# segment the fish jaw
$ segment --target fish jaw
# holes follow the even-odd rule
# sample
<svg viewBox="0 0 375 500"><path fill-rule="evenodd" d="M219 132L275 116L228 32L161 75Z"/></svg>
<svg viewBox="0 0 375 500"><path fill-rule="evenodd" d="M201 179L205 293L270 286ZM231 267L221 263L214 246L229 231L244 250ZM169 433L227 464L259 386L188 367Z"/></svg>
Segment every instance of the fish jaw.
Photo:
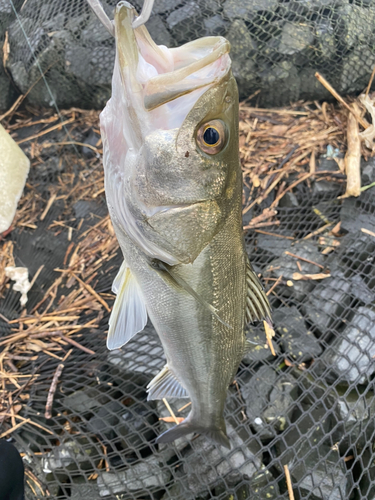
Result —
<svg viewBox="0 0 375 500"><path fill-rule="evenodd" d="M142 26L134 30L131 25L137 13L128 2L119 2L115 14L116 57L112 83L112 96L100 116L103 145L103 157L106 193L111 217L121 229L151 258L158 258L171 265L191 260L188 255L181 259L180 252L174 253L170 243L147 224L148 218L157 212L166 212L170 206L176 207L214 199L220 197L226 183L225 174L221 162L211 166L211 171L205 173L206 179L203 183L192 182L190 191L181 188L178 194L173 185L159 189L165 179L184 179L184 174L197 162L195 141L190 137L188 147L185 139L181 141L180 128L201 96L214 86L218 85L230 73L229 44L223 37L207 37L174 49L158 46L153 42L146 28ZM153 170L149 160L152 148L148 146L162 135L172 154L165 166L165 172L158 176L157 169ZM185 172L179 171L180 155L185 159ZM208 186L215 186L215 193L208 192ZM146 190L141 189L146 183Z"/></svg>

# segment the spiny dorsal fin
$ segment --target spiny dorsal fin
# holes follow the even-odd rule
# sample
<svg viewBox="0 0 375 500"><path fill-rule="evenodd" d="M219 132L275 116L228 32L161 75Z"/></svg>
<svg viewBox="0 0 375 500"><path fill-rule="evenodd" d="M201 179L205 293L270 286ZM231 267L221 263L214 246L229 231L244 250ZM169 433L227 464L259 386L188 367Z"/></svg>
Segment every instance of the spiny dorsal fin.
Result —
<svg viewBox="0 0 375 500"><path fill-rule="evenodd" d="M271 310L267 295L266 295L262 286L249 261L247 263L246 275L247 291L246 301L245 318L246 323L269 319L271 318Z"/></svg>
<svg viewBox="0 0 375 500"><path fill-rule="evenodd" d="M147 387L148 396L147 400L153 400L157 399L170 398L174 397L179 398L189 397L186 390L182 387L180 383L175 376L169 369L167 365L150 381Z"/></svg>
<svg viewBox="0 0 375 500"><path fill-rule="evenodd" d="M117 295L109 321L109 330L107 340L107 346L109 350L119 348L125 344L137 333L143 330L147 322L147 312L141 290L135 278L124 261L113 283L112 289Z"/></svg>

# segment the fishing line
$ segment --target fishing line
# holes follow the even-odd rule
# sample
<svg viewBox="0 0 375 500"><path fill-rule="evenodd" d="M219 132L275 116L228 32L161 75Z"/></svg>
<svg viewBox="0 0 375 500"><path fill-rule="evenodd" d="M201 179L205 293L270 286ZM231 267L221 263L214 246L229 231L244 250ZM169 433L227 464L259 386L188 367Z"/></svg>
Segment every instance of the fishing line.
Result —
<svg viewBox="0 0 375 500"><path fill-rule="evenodd" d="M10 0L11 6L25 38L28 46L33 57L42 79L46 87L52 102L53 106L55 109L61 122L65 121L57 105L56 101L43 71L32 47L27 34L26 33L20 18L12 0ZM71 141L74 142L72 137L70 133L64 124L62 127ZM80 157L82 157L75 144L72 144L76 154Z"/></svg>

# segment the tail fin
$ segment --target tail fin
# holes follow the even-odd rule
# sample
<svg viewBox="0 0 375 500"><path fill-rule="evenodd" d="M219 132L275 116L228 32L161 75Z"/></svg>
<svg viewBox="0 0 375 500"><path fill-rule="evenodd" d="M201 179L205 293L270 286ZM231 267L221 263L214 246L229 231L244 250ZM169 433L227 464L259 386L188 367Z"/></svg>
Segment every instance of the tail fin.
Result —
<svg viewBox="0 0 375 500"><path fill-rule="evenodd" d="M187 418L182 422L174 427L166 431L162 434L156 439L156 443L168 443L173 441L183 436L193 433L203 434L216 443L229 449L231 449L231 446L228 437L226 433L226 429L224 419L220 427L215 427L205 428L195 424Z"/></svg>

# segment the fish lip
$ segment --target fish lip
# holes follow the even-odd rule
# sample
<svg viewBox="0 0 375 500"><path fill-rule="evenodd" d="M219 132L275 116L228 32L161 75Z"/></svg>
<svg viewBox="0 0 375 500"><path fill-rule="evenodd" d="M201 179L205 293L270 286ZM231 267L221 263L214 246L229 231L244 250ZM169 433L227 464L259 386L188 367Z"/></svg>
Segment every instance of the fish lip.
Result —
<svg viewBox="0 0 375 500"><path fill-rule="evenodd" d="M133 21L137 14L135 8L124 0L118 3L115 12L115 32L122 76L128 78L131 82L132 91L141 93L143 97L144 109L150 111L179 97L189 94L194 91L220 81L230 71L231 63L228 54L230 50L230 44L223 36L204 37L176 48L168 49L154 43L145 26L141 26L135 29L131 28ZM141 58L157 70L157 74L152 74L142 82L137 72ZM200 72L199 78L191 78L193 74Z"/></svg>

